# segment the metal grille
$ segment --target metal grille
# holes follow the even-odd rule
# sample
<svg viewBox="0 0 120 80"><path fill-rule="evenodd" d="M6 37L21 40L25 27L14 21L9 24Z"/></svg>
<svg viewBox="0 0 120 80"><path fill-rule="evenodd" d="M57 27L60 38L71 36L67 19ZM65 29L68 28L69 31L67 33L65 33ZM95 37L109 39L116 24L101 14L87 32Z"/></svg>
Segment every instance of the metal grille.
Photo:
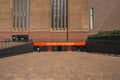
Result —
<svg viewBox="0 0 120 80"><path fill-rule="evenodd" d="M51 28L54 30L64 30L68 28L68 0L51 0Z"/></svg>
<svg viewBox="0 0 120 80"><path fill-rule="evenodd" d="M13 17L14 21L13 19L14 23L13 21L13 26L15 30L24 30L22 29L29 30L30 28L30 0L13 0L13 6L14 6L13 10L14 8L13 13L14 19Z"/></svg>

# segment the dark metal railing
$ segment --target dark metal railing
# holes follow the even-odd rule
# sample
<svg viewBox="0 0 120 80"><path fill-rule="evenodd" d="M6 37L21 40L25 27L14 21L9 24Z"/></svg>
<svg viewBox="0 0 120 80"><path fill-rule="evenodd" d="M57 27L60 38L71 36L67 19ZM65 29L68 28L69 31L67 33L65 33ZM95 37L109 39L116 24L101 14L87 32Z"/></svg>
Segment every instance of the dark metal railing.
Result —
<svg viewBox="0 0 120 80"><path fill-rule="evenodd" d="M0 49L10 48L11 47L22 45L27 44L32 42L33 41L23 42L15 42L11 41L8 39L7 39L3 41L0 41Z"/></svg>

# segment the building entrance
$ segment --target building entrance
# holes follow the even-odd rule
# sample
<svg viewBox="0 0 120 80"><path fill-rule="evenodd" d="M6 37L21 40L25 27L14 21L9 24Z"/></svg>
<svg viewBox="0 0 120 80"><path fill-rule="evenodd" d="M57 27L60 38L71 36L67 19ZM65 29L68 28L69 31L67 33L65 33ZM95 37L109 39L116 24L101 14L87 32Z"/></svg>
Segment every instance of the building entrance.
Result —
<svg viewBox="0 0 120 80"><path fill-rule="evenodd" d="M12 35L12 41L17 42L28 42L29 40L29 36L27 35Z"/></svg>
<svg viewBox="0 0 120 80"><path fill-rule="evenodd" d="M52 51L67 51L67 47L65 46L53 46L52 49Z"/></svg>

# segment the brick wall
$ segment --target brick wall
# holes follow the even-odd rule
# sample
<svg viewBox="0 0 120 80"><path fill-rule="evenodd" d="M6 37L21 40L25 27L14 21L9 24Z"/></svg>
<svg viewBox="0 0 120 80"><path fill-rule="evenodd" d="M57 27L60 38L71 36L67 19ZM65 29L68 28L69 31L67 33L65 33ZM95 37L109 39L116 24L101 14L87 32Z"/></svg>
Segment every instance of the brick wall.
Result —
<svg viewBox="0 0 120 80"><path fill-rule="evenodd" d="M31 0L30 7L30 30L15 30L13 24L13 0L0 0L0 33L0 40L7 39L11 39L11 35L20 34L29 34L31 39L40 40L44 40L61 41L66 41L66 30L61 30L63 31L58 30L54 31L51 29L51 4L50 0ZM88 5L88 1L86 0L67 0L69 1L68 5L68 19L69 35L69 40L74 41L82 41L86 40L88 31L89 31L89 16Z"/></svg>

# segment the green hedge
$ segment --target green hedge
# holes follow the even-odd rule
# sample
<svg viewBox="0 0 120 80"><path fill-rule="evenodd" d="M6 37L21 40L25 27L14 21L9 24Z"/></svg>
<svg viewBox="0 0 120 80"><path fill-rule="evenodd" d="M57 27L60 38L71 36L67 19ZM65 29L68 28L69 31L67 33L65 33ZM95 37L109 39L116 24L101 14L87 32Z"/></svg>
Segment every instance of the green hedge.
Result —
<svg viewBox="0 0 120 80"><path fill-rule="evenodd" d="M113 31L109 33L98 34L89 36L89 39L93 39L104 40L120 40L120 31L116 30L114 31Z"/></svg>
<svg viewBox="0 0 120 80"><path fill-rule="evenodd" d="M114 31L107 33L101 33L94 35L92 35L88 37L88 41L102 42L105 43L103 42L108 43L106 42L115 43L120 43L120 30L114 30Z"/></svg>

